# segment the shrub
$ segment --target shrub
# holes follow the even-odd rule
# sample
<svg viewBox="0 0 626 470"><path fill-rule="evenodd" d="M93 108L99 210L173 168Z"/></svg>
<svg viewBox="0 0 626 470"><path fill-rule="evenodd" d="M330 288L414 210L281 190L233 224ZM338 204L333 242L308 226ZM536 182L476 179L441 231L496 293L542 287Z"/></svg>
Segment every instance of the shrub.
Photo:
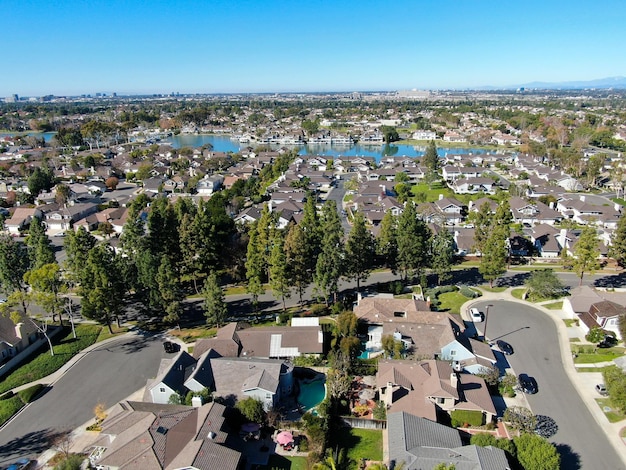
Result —
<svg viewBox="0 0 626 470"><path fill-rule="evenodd" d="M482 412L473 410L453 410L451 414L452 427L458 427L467 424L471 426L482 426L484 423L484 417Z"/></svg>
<svg viewBox="0 0 626 470"><path fill-rule="evenodd" d="M472 289L466 286L464 286L460 288L459 292L464 296L471 299L480 296L480 294Z"/></svg>
<svg viewBox="0 0 626 470"><path fill-rule="evenodd" d="M18 392L18 395L24 404L28 404L41 392L45 385L40 384L36 384L32 386Z"/></svg>
<svg viewBox="0 0 626 470"><path fill-rule="evenodd" d="M85 459L85 456L78 454L71 454L68 458L54 467L54 470L80 470L82 464Z"/></svg>
<svg viewBox="0 0 626 470"><path fill-rule="evenodd" d="M23 403L18 396L13 396L6 399L0 401L0 425L4 424L8 420L23 407Z"/></svg>
<svg viewBox="0 0 626 470"><path fill-rule="evenodd" d="M316 317L327 315L328 311L328 308L323 304L314 304L310 309L310 315L313 316L318 316Z"/></svg>

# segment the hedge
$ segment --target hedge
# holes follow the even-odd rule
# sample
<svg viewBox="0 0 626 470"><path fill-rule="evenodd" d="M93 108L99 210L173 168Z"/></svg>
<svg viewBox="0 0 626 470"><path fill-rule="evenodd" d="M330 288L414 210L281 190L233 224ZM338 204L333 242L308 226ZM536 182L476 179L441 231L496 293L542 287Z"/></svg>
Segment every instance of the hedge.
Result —
<svg viewBox="0 0 626 470"><path fill-rule="evenodd" d="M8 420L22 408L23 403L19 396L15 395L8 398L0 401L0 425L4 424Z"/></svg>
<svg viewBox="0 0 626 470"><path fill-rule="evenodd" d="M41 391L45 386L41 384L36 384L32 386L22 390L17 393L20 398L24 404L30 403Z"/></svg>
<svg viewBox="0 0 626 470"><path fill-rule="evenodd" d="M459 427L463 426L467 424L474 427L478 426L482 426L484 423L484 417L482 412L474 410L452 410L451 415L452 427Z"/></svg>

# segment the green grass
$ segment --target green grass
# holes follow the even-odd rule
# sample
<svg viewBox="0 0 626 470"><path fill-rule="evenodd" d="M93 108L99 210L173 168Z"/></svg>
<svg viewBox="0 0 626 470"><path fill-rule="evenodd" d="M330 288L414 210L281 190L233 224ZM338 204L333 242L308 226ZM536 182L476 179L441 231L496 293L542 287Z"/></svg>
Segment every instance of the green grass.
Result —
<svg viewBox="0 0 626 470"><path fill-rule="evenodd" d="M383 457L382 440L382 431L378 430L372 430L352 428L348 431L340 433L337 437L337 443L339 447L347 449L347 457L358 462L363 458L370 460L381 461Z"/></svg>
<svg viewBox="0 0 626 470"><path fill-rule="evenodd" d="M576 367L576 371L580 373L595 373L602 372L604 368L590 367Z"/></svg>
<svg viewBox="0 0 626 470"><path fill-rule="evenodd" d="M10 419L13 415L17 413L24 405L22 401L18 395L15 395L6 399L0 400L0 426Z"/></svg>
<svg viewBox="0 0 626 470"><path fill-rule="evenodd" d="M574 360L575 364L589 364L614 361L613 360L618 357L623 356L624 352L624 348L620 347L603 349L597 349L593 346L576 346L572 347L572 352L577 354Z"/></svg>
<svg viewBox="0 0 626 470"><path fill-rule="evenodd" d="M611 201L616 202L618 204L623 205L621 206L626 206L626 200L619 198L611 198Z"/></svg>
<svg viewBox="0 0 626 470"><path fill-rule="evenodd" d="M601 399L596 399L596 401L604 413L607 418L611 423L615 423L626 419L626 414L617 409L612 406L610 398L599 398ZM605 411L603 407L610 407L612 411Z"/></svg>
<svg viewBox="0 0 626 470"><path fill-rule="evenodd" d="M547 303L549 304L544 304L543 307L544 307L551 310L558 310L562 309L563 305L563 301L556 301L558 302Z"/></svg>
<svg viewBox="0 0 626 470"><path fill-rule="evenodd" d="M438 296L438 300L440 301L439 310L442 311L448 311L455 314L460 314L460 309L462 305L470 299L469 299L463 295L458 291L454 292L443 293Z"/></svg>
<svg viewBox="0 0 626 470"><path fill-rule="evenodd" d="M517 288L519 289L514 289L511 291L511 295L516 298L522 300L527 289L523 288Z"/></svg>
<svg viewBox="0 0 626 470"><path fill-rule="evenodd" d="M45 377L58 370L74 356L82 350L95 343L103 326L95 325L76 325L77 339L73 338L70 327L65 327L66 335L57 336L53 342L54 356L51 356L47 343L45 344L21 366L6 376L0 384L0 393L10 390L14 388Z"/></svg>
<svg viewBox="0 0 626 470"><path fill-rule="evenodd" d="M578 320L576 319L563 319L563 320L567 327L579 326L578 325Z"/></svg>
<svg viewBox="0 0 626 470"><path fill-rule="evenodd" d="M479 287L479 289L480 289L487 292L499 293L503 292L508 288L504 286L489 287L488 285L484 285Z"/></svg>
<svg viewBox="0 0 626 470"><path fill-rule="evenodd" d="M259 467L263 470L307 470L307 459L304 457L289 457L283 456L276 454L270 455L269 461L267 466Z"/></svg>

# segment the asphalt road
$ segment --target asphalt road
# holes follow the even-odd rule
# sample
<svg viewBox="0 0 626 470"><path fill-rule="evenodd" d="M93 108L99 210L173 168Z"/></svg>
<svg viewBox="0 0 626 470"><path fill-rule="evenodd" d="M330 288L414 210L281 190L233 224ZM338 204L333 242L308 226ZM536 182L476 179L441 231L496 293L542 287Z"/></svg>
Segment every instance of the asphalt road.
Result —
<svg viewBox="0 0 626 470"><path fill-rule="evenodd" d="M53 385L48 392L29 405L13 420L0 430L0 465L8 463L19 457L35 457L51 447L51 440L59 433L76 428L94 417L93 411L96 404L103 403L107 408L124 399L146 385L146 380L156 376L161 358L165 356L162 346L162 339L157 336L126 337L104 345L87 354Z"/></svg>
<svg viewBox="0 0 626 470"><path fill-rule="evenodd" d="M580 397L565 372L559 346L556 326L551 318L531 306L506 301L478 302L478 308L485 312L487 303L492 304L487 322L487 337L491 340L502 339L510 343L515 351L513 355L506 357L516 374L525 373L536 378L539 390L537 394L526 397L534 414L548 416L554 419L558 426L558 432L549 440L557 446L562 458L562 469L623 469L623 463ZM477 325L479 332L484 333L484 323Z"/></svg>

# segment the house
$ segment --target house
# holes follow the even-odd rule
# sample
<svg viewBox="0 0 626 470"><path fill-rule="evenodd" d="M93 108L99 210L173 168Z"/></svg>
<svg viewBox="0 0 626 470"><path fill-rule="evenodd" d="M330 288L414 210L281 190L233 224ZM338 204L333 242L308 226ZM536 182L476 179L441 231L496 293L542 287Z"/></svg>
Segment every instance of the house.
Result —
<svg viewBox="0 0 626 470"><path fill-rule="evenodd" d="M230 430L226 421L226 406L214 402L198 407L190 407L178 405L166 405L127 401L123 401L114 406L102 425L102 430L94 441L91 441L85 451L90 454L89 459L92 465L100 469L133 470L156 469L179 469L183 468L208 469L241 470L243 463L242 454L228 446Z"/></svg>
<svg viewBox="0 0 626 470"><path fill-rule="evenodd" d="M162 359L158 375L147 388L152 403L156 403L165 404L169 403L170 397L173 395L185 396L188 391L184 385L185 379L193 370L197 361L185 351L181 351L174 359Z"/></svg>
<svg viewBox="0 0 626 470"><path fill-rule="evenodd" d="M10 218L6 219L4 223L6 228L11 235L18 235L19 233L27 228L34 217L41 219L42 215L41 210L36 208L17 207Z"/></svg>
<svg viewBox="0 0 626 470"><path fill-rule="evenodd" d="M37 328L30 320L26 319L16 324L13 321L8 315L0 315L0 365L26 349L38 339L38 332Z"/></svg>
<svg viewBox="0 0 626 470"><path fill-rule="evenodd" d="M456 179L450 186L456 194L474 194L479 192L483 192L491 194L495 192L493 188L494 186L494 182L491 178L475 177L468 177L470 178Z"/></svg>
<svg viewBox="0 0 626 470"><path fill-rule="evenodd" d="M412 139L417 140L428 140L428 141L437 139L437 135L436 132L429 130L418 130L413 133L412 138Z"/></svg>
<svg viewBox="0 0 626 470"><path fill-rule="evenodd" d="M385 403L389 413L406 412L437 422L437 414L442 411L449 413L455 410L470 410L482 412L485 423L492 422L497 413L485 382L482 378L467 374L457 374L446 361L437 360L408 361L404 360L387 360L378 362L378 371L376 375L376 387L378 388L380 400Z"/></svg>
<svg viewBox="0 0 626 470"><path fill-rule="evenodd" d="M559 244L558 237L560 230L548 224L540 224L535 226L534 225L531 235L531 241L541 257L548 258L557 258L561 255L562 246Z"/></svg>
<svg viewBox="0 0 626 470"><path fill-rule="evenodd" d="M413 470L432 469L443 463L457 469L488 470L507 470L511 467L503 450L490 446L482 447L474 445L464 446L459 431L436 422L407 412L394 412L388 414L387 420L388 446L387 452L390 462L404 462L403 470Z"/></svg>
<svg viewBox="0 0 626 470"><path fill-rule="evenodd" d="M445 312L430 312L428 302L415 299L396 299L392 296L382 295L361 298L353 310L359 321L366 323L368 337L365 347L370 357L382 352L382 337L391 335L397 340L402 341L404 352L415 357L444 360L449 362L455 370L475 373L480 372L483 367L489 367L495 364L496 360L490 348L479 342L464 336L464 326L463 322Z"/></svg>
<svg viewBox="0 0 626 470"><path fill-rule="evenodd" d="M203 352L213 348L225 357L242 357L273 358L277 359L284 358L290 359L304 355L321 355L324 351L324 335L319 323L303 326L276 326L264 328L244 328L238 327L236 321L220 328L215 338L206 338L198 340L194 349L194 356L197 349Z"/></svg>
<svg viewBox="0 0 626 470"><path fill-rule="evenodd" d="M580 327L586 332L595 327L599 327L615 333L616 337L621 339L621 335L619 329L619 321L626 313L626 294L622 293L611 293L603 291L597 291L588 286L580 286L572 289L570 296L564 299L563 310L573 319L578 319Z"/></svg>
<svg viewBox="0 0 626 470"><path fill-rule="evenodd" d="M215 192L221 188L224 177L220 175L213 175L211 176L206 176L197 182L196 189L198 194L204 196L211 196Z"/></svg>

